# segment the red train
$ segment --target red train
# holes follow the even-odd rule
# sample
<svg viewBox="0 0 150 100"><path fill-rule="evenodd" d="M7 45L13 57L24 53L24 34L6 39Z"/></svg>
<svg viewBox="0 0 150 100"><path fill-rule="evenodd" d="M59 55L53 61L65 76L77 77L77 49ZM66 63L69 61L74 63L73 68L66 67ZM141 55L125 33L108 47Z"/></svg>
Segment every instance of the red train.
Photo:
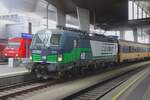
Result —
<svg viewBox="0 0 150 100"><path fill-rule="evenodd" d="M11 57L12 58L25 58L27 56L26 51L27 51L26 47L26 43L28 43L28 58L30 54L30 45L32 40L31 39L17 38L10 38L12 39L8 39L8 43L3 50L3 51L2 55L9 58Z"/></svg>
<svg viewBox="0 0 150 100"><path fill-rule="evenodd" d="M5 48L8 43L8 39L0 39L0 62L7 61L7 59L3 54L3 52Z"/></svg>

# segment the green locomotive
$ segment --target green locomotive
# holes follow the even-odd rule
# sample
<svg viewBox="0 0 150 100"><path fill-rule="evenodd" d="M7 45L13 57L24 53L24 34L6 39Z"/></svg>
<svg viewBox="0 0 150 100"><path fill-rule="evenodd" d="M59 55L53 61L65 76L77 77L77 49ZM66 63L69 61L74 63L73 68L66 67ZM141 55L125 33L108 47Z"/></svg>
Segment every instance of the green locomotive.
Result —
<svg viewBox="0 0 150 100"><path fill-rule="evenodd" d="M91 36L87 33L86 32L70 28L60 27L57 29L48 29L39 31L38 33L34 35L31 46L31 50L32 56L33 66L29 67L30 70L36 73L37 77L46 79L49 77L61 76L67 73L76 73L81 71L86 68L94 68L98 66L95 66L100 64L103 65L107 63L113 63L117 62L118 58L118 41L116 38L112 37L107 37L103 35L99 35L93 34Z"/></svg>

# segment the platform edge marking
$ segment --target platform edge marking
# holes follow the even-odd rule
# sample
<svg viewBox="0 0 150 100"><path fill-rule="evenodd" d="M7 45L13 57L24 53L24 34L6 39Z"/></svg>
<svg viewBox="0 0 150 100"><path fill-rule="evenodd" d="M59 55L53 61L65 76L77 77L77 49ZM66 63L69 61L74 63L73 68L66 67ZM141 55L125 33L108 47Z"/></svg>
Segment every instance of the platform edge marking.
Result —
<svg viewBox="0 0 150 100"><path fill-rule="evenodd" d="M124 92L126 92L129 87L130 87L136 82L140 79L144 78L144 76L147 72L148 71L144 72L141 76L140 74L134 81L130 82L130 84L128 85L119 92L114 96L113 95L112 100L117 100L117 98L121 96Z"/></svg>

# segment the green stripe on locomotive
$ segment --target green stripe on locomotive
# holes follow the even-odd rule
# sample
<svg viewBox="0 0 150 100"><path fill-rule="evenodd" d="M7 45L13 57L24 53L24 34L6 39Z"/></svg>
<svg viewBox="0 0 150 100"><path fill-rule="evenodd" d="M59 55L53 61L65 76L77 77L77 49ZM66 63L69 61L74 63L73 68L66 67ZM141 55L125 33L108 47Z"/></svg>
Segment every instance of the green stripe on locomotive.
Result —
<svg viewBox="0 0 150 100"><path fill-rule="evenodd" d="M47 58L47 62L57 62L58 60L58 55L48 55Z"/></svg>
<svg viewBox="0 0 150 100"><path fill-rule="evenodd" d="M81 59L81 53L85 53L85 59L88 60L109 60L107 61L111 60L115 60L117 57L117 55L109 55L111 54L103 56L98 56L96 57L92 56L92 53L91 48L75 48L70 52L66 52L62 54L62 61L58 61L58 55L50 54L46 57L46 62L49 63L55 63L66 64L78 61ZM35 62L42 62L42 56L39 54L32 54L32 61Z"/></svg>
<svg viewBox="0 0 150 100"><path fill-rule="evenodd" d="M89 48L75 48L70 52L66 52L63 54L62 55L62 61L59 62L58 59L58 55L54 54L56 55L52 54L50 54L45 58L47 59L46 62L53 63L61 63L66 64L74 62L78 60L80 60L81 53L83 53L83 52L88 54L89 56L91 53L91 49ZM35 62L42 62L42 56L39 54L32 54L32 61ZM92 56L89 57L88 55L86 59L90 59L91 57Z"/></svg>
<svg viewBox="0 0 150 100"><path fill-rule="evenodd" d="M91 49L89 48L75 48L69 53L64 53L63 56L63 61L60 63L69 63L74 62L78 60L80 60L81 54L81 53L85 52L83 53L91 54ZM85 59L90 59L90 57L89 57Z"/></svg>
<svg viewBox="0 0 150 100"><path fill-rule="evenodd" d="M33 62L37 62L42 61L42 56L39 54L37 54L33 53L32 56L32 60Z"/></svg>

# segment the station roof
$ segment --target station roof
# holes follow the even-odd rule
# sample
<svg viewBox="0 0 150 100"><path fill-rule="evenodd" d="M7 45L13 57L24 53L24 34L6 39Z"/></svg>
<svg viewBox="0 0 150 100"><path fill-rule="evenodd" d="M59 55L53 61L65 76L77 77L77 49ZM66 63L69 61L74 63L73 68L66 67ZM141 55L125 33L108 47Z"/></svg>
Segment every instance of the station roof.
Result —
<svg viewBox="0 0 150 100"><path fill-rule="evenodd" d="M94 14L96 19L96 24L113 23L123 21L127 21L128 19L128 0L47 0L49 3L54 4L57 8L62 7L66 13L73 14L76 10L75 11L76 7L76 6L80 6L79 7L88 9L90 12L91 23L93 23L94 19Z"/></svg>
<svg viewBox="0 0 150 100"><path fill-rule="evenodd" d="M146 11L150 14L150 0L136 0L135 2L140 6Z"/></svg>
<svg viewBox="0 0 150 100"><path fill-rule="evenodd" d="M63 9L66 13L71 14L73 14L72 15L76 13L76 6L80 6L79 7L88 9L90 12L90 20L91 24L94 23L94 14L95 16L96 26L98 26L104 29L111 28L112 25L115 25L115 22L118 26L123 25L128 25L128 0L45 0L59 8ZM150 13L150 1L148 0L133 0L138 4L145 10ZM133 26L136 24L135 22Z"/></svg>

